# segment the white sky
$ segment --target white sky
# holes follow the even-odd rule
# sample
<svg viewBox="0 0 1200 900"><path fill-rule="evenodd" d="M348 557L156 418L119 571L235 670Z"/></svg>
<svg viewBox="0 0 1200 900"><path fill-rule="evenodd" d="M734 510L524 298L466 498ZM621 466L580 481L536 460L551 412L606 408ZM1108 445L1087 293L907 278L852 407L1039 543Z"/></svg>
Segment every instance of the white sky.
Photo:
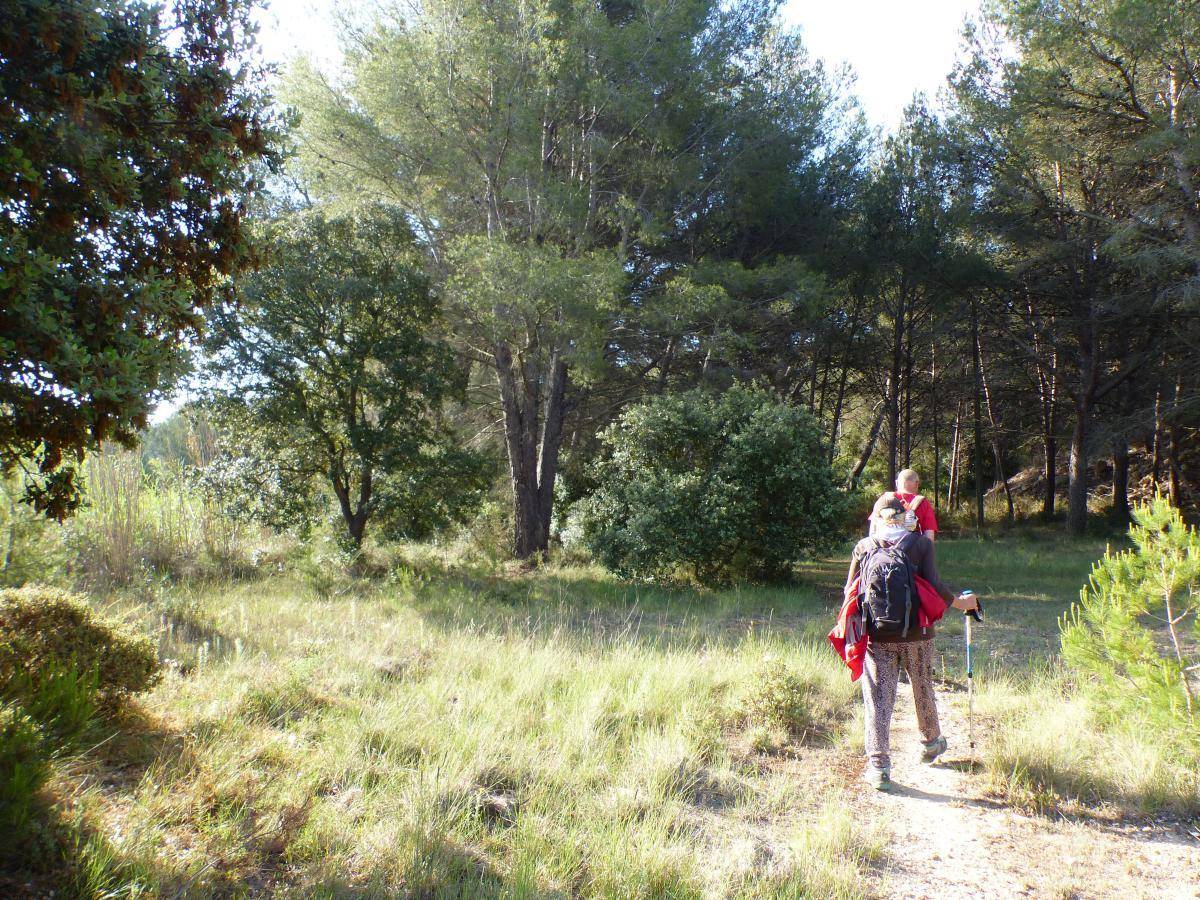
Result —
<svg viewBox="0 0 1200 900"><path fill-rule="evenodd" d="M932 101L951 70L959 48L964 18L978 16L979 0L856 0L850 1L786 0L783 13L785 20L800 27L804 43L813 56L823 58L831 68L846 60L858 76L854 89L871 123L890 131L900 122L903 110L917 90L925 92Z"/></svg>
<svg viewBox="0 0 1200 900"><path fill-rule="evenodd" d="M903 109L916 91L924 91L933 99L955 60L964 16L977 14L980 0L859 0L843 2L824 0L785 0L782 17L790 24L797 24L812 55L824 58L832 68L847 60L857 74L856 92L871 122L889 130L899 122ZM300 50L311 54L323 63L335 61L338 55L333 18L334 9L347 5L347 0L267 0L269 6L261 15L260 41L267 59L281 63ZM360 10L367 4L350 2L349 9Z"/></svg>

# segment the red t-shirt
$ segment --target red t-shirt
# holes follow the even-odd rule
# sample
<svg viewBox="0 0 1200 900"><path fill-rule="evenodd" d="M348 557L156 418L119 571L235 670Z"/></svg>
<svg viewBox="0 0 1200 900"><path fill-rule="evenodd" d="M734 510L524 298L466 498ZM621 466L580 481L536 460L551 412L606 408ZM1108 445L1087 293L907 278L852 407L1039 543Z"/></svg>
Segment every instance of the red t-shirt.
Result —
<svg viewBox="0 0 1200 900"><path fill-rule="evenodd" d="M928 497L924 497L914 511L918 521L918 532L923 533L929 531L938 532L936 517L932 504ZM910 504L917 495L913 493L897 492L888 492L892 493L906 504Z"/></svg>

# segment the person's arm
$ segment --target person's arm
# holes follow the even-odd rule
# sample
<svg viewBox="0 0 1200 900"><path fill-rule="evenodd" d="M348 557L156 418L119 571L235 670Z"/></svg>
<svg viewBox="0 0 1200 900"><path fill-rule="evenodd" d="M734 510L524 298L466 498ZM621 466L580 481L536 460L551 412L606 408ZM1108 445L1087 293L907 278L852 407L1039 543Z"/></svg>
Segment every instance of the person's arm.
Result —
<svg viewBox="0 0 1200 900"><path fill-rule="evenodd" d="M976 597L964 598L960 595L955 595L941 580L936 565L934 543L930 541L920 564L917 568L919 574L932 585L946 604L947 608L952 607L965 611L976 609L978 604Z"/></svg>
<svg viewBox="0 0 1200 900"><path fill-rule="evenodd" d="M947 607L954 605L955 595L941 580L936 564L934 543L930 540L925 546L923 555L917 568L918 574L933 586L936 591L943 600Z"/></svg>
<svg viewBox="0 0 1200 900"><path fill-rule="evenodd" d="M932 504L927 497L923 497L918 509L919 526L923 535L934 542L938 527L934 510Z"/></svg>

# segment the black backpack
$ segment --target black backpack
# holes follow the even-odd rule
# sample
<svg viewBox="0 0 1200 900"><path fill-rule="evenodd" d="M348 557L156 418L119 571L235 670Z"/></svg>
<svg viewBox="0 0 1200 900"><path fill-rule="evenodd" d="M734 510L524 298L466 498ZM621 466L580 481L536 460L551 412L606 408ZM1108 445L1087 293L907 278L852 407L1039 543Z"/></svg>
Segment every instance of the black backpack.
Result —
<svg viewBox="0 0 1200 900"><path fill-rule="evenodd" d="M876 538L861 562L860 601L868 635L882 637L906 637L910 628L916 628L919 599L913 577L913 567L905 551L907 537L891 543L883 543Z"/></svg>

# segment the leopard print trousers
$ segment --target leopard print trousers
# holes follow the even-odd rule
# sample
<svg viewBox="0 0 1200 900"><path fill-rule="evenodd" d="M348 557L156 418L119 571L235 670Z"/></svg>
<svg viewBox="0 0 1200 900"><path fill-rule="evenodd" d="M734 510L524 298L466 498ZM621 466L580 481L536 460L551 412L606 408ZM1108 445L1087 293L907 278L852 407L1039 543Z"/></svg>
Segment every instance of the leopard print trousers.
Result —
<svg viewBox="0 0 1200 900"><path fill-rule="evenodd" d="M865 748L869 764L879 768L890 769L890 729L895 703L899 672L902 664L912 684L918 728L925 742L930 742L941 735L932 679L933 639L902 643L871 643L865 656L862 683L865 712Z"/></svg>

